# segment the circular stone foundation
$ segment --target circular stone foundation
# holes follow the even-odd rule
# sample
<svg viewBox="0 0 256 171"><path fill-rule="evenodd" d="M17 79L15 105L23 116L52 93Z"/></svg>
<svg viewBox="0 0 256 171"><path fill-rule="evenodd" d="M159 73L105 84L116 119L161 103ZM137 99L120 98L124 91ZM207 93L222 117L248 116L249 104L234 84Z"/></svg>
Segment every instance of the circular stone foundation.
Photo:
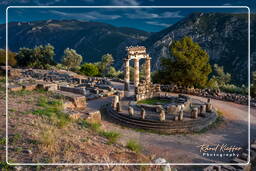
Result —
<svg viewBox="0 0 256 171"><path fill-rule="evenodd" d="M143 101L139 101L138 103L129 101L124 99L120 100L121 108L121 112L120 109L116 109L109 105L106 106L106 114L112 118L115 122L126 127L147 130L153 132L168 134L181 133L188 133L199 132L207 127L216 121L217 115L215 110L207 111L200 111L200 107L203 105L207 105L208 104L198 100L188 98L187 96L180 95L177 97L173 96L163 97L156 97L152 99L148 99L144 101L153 102L155 99L155 103L148 104L143 104ZM165 110L165 119L161 121L160 116L161 110ZM181 120L179 116L179 111L181 105L183 108L183 116ZM197 117L193 117L193 113L195 108L199 109L200 113L198 113ZM144 119L141 113L142 107L145 112ZM131 106L133 108L133 112L131 115ZM175 111L175 106L178 111Z"/></svg>

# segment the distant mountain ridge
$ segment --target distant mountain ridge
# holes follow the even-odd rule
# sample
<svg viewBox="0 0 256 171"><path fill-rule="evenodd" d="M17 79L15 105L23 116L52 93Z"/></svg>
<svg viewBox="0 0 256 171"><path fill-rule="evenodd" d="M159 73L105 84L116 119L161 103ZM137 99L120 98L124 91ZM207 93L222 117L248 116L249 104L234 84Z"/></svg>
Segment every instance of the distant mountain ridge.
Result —
<svg viewBox="0 0 256 171"><path fill-rule="evenodd" d="M246 84L248 79L248 31L248 14L209 13L192 13L192 14L176 23L176 24L150 36L144 43L147 47L150 54L153 58L154 68L159 67L159 59L162 57L166 57L170 56L169 50L169 46L174 40L178 40L185 36L191 36L195 42L199 43L202 48L207 51L210 57L210 61L212 64L216 63L224 67L226 71L231 73L235 83ZM256 53L256 15L251 13L251 62L252 70L255 70L256 62L255 63Z"/></svg>
<svg viewBox="0 0 256 171"><path fill-rule="evenodd" d="M84 57L86 62L94 62L99 61L102 55L106 53L113 54L115 61L115 66L119 68L122 67L122 61L125 55L125 47L132 45L145 45L152 59L152 68L156 70L159 66L159 59L162 57L169 57L169 46L174 40L178 40L185 36L191 36L195 42L199 43L208 53L212 64L217 63L224 66L225 70L231 73L236 83L245 84L247 83L248 48L247 15L243 14L202 13L192 13L192 14L173 25L159 32L151 33L136 29L127 27L118 27L108 24L96 22L89 22L74 20L52 20L29 22L15 22L9 23L9 48L14 51L18 51L19 47L27 47L31 48L37 45L45 44L49 43L53 45L56 53L55 60L60 61L64 49L68 47L75 49ZM256 38L255 34L256 23L255 14L251 14L251 60L253 68L256 64L255 60L256 56L255 46ZM5 39L5 25L0 25L0 39Z"/></svg>
<svg viewBox="0 0 256 171"><path fill-rule="evenodd" d="M37 45L45 44L49 43L53 45L56 53L55 60L60 61L62 55L65 48L69 47L74 49L84 57L86 62L92 62L99 61L102 55L106 53L111 53L115 57L120 57L116 59L116 63L120 63L119 58L124 55L125 47L128 45L136 45L140 43L147 38L151 34L144 31L132 28L124 27L116 27L108 24L96 22L89 22L74 20L45 20L47 21L23 22L13 22L9 23L9 31L8 29L9 37L9 48L14 51L18 51L20 47L25 47L32 48ZM0 37L3 38L5 37L5 25L0 25Z"/></svg>

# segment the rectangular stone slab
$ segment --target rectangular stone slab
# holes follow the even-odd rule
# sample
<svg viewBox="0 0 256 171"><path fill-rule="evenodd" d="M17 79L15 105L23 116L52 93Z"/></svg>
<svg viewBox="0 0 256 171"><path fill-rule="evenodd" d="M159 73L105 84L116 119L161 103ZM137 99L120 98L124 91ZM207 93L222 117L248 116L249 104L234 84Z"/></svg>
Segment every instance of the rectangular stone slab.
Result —
<svg viewBox="0 0 256 171"><path fill-rule="evenodd" d="M80 109L84 109L86 106L86 100L85 96L80 95L68 92L58 90L54 92L58 94L59 94L65 98L66 99L74 103L75 107Z"/></svg>
<svg viewBox="0 0 256 171"><path fill-rule="evenodd" d="M23 89L22 86L18 85L9 85L8 88L9 90L14 92L17 91L21 91Z"/></svg>
<svg viewBox="0 0 256 171"><path fill-rule="evenodd" d="M24 90L32 91L36 89L37 88L37 84L26 84L28 85L24 85L22 86Z"/></svg>

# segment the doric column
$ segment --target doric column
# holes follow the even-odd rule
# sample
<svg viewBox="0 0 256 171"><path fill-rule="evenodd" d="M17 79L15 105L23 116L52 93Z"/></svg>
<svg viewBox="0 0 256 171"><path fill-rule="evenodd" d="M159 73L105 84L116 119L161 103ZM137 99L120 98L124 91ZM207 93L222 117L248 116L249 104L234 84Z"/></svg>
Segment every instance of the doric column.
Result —
<svg viewBox="0 0 256 171"><path fill-rule="evenodd" d="M151 66L150 62L151 58L148 56L146 59L145 65L146 65L145 69L147 70L145 72L146 76L145 77L146 83L150 83L151 81L151 75L150 77L151 73L150 66Z"/></svg>
<svg viewBox="0 0 256 171"><path fill-rule="evenodd" d="M124 76L124 91L129 91L129 87L130 77L130 72L129 63L129 59L125 59L124 62L125 63L124 70L125 71Z"/></svg>
<svg viewBox="0 0 256 171"><path fill-rule="evenodd" d="M137 87L138 87L139 83L139 59L135 58L134 61L134 86Z"/></svg>

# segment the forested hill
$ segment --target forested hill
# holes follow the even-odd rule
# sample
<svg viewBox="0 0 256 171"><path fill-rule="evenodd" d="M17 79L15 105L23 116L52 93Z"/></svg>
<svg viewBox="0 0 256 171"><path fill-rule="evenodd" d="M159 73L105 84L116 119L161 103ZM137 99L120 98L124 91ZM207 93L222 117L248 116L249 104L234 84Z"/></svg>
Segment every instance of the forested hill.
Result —
<svg viewBox="0 0 256 171"><path fill-rule="evenodd" d="M201 47L207 51L210 57L210 61L212 64L216 63L224 67L225 71L230 72L234 82L242 84L247 84L248 56L248 14L233 14L211 13L194 13L174 25L150 36L144 43L147 46L150 53L154 60L155 68L159 67L159 58L169 56L169 46L174 40L178 40L185 36L189 36L193 38L193 41L199 43ZM255 41L256 43L256 15L251 13L251 57L253 66L252 70L255 70L256 46Z"/></svg>

